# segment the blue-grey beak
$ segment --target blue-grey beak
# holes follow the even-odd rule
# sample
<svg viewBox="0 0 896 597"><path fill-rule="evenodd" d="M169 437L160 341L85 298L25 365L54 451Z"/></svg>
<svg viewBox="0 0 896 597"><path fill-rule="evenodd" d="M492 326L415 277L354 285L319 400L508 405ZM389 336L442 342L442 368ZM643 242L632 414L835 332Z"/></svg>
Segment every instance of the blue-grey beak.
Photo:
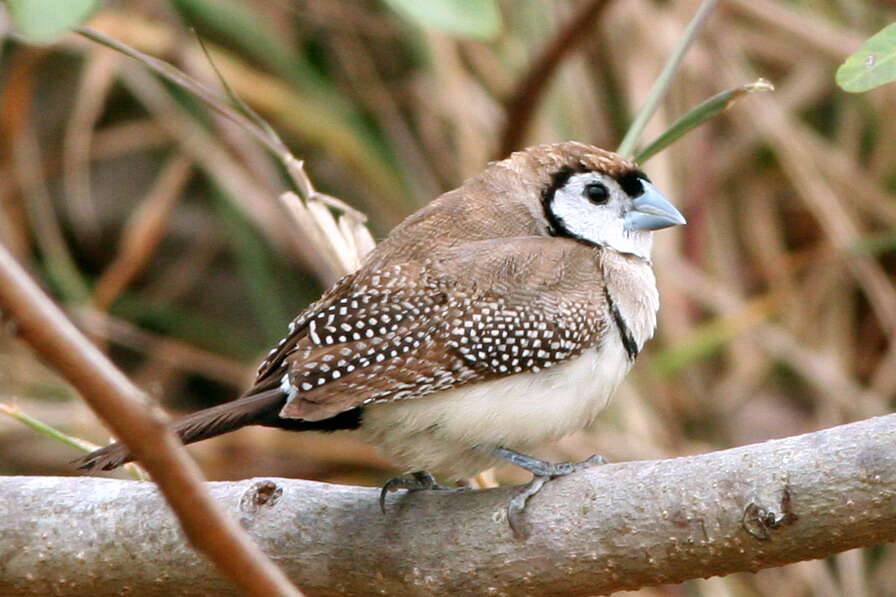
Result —
<svg viewBox="0 0 896 597"><path fill-rule="evenodd" d="M624 229L630 231L651 231L673 226L686 224L686 220L680 212L649 182L642 180L644 191L642 195L634 199L632 203L632 210L625 215L624 222Z"/></svg>

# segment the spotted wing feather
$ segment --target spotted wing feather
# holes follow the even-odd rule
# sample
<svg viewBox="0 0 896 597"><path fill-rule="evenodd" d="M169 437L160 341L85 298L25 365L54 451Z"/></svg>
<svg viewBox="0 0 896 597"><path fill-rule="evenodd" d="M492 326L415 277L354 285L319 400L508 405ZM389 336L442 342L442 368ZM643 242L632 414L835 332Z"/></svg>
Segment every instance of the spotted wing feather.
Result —
<svg viewBox="0 0 896 597"><path fill-rule="evenodd" d="M594 250L576 243L535 237L528 239L482 241L440 251L424 262L398 265L372 272L360 272L341 292L302 317L275 370L268 368L266 376L281 375L281 386L290 396L280 416L310 420L324 419L363 404L418 397L475 382L545 368L568 359L595 345L606 328L607 316Z"/></svg>
<svg viewBox="0 0 896 597"><path fill-rule="evenodd" d="M321 298L310 305L291 322L288 327L288 333L268 354L265 359L259 366L256 375L255 387L272 386L274 380L272 376L282 367L285 357L294 351L298 342L305 337L309 320L317 316L331 304L347 292L357 274L349 274L337 281ZM252 390L246 393L252 394Z"/></svg>

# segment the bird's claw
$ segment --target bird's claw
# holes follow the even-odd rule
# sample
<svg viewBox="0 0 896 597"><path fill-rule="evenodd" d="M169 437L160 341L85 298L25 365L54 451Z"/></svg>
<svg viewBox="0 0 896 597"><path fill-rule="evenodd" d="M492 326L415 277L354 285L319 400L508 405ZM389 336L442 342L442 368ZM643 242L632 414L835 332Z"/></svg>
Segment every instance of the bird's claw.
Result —
<svg viewBox="0 0 896 597"><path fill-rule="evenodd" d="M552 477L544 476L535 476L530 483L529 483L508 502L507 509L507 520L516 539L520 540L524 540L529 536L529 531L523 517L526 505L530 497L536 494L541 488Z"/></svg>
<svg viewBox="0 0 896 597"><path fill-rule="evenodd" d="M516 539L524 540L528 537L529 532L523 517L528 500L539 491L549 480L570 474L598 465L606 464L607 460L601 456L596 454L580 462L550 463L513 453L514 463L522 466L533 472L533 480L528 484L507 503L507 520Z"/></svg>
<svg viewBox="0 0 896 597"><path fill-rule="evenodd" d="M391 478L383 485L380 493L379 502L381 511L385 514L385 503L387 494L401 489L405 489L409 491L430 490L444 490L448 488L439 484L431 474L425 471L418 471L410 474Z"/></svg>

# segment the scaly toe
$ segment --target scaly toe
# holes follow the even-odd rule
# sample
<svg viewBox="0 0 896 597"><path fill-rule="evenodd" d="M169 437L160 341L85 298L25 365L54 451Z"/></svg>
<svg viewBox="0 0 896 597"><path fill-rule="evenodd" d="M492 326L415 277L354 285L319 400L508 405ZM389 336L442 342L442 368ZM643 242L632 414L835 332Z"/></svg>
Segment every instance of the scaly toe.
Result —
<svg viewBox="0 0 896 597"><path fill-rule="evenodd" d="M528 529L523 517L525 509L529 499L539 491L542 487L551 477L546 476L535 476L529 484L528 484L508 502L507 511L507 516L508 522L515 537L519 540L525 540L529 535Z"/></svg>
<svg viewBox="0 0 896 597"><path fill-rule="evenodd" d="M390 478L382 487L379 498L380 509L385 515L385 503L387 494L401 489L405 489L409 491L430 490L445 490L450 488L438 484L433 476L429 473L425 471L417 471L407 475Z"/></svg>
<svg viewBox="0 0 896 597"><path fill-rule="evenodd" d="M594 454L587 459L576 463L563 463L565 464L569 464L571 468L570 473L581 471L592 467L606 464L607 461L602 455Z"/></svg>
<svg viewBox="0 0 896 597"><path fill-rule="evenodd" d="M589 468L595 466L603 465L608 463L607 459L602 456L598 454L594 454L580 464L585 465L581 468Z"/></svg>
<svg viewBox="0 0 896 597"><path fill-rule="evenodd" d="M389 492L393 492L403 487L402 482L405 480L401 477L392 477L382 486L379 498L379 503L381 511L384 515L386 513L385 508L386 497Z"/></svg>

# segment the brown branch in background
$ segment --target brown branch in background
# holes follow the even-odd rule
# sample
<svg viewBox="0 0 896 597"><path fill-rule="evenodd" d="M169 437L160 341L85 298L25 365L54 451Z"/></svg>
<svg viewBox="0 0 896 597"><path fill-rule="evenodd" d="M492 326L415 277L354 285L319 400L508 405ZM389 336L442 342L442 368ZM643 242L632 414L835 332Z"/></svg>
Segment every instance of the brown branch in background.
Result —
<svg viewBox="0 0 896 597"><path fill-rule="evenodd" d="M94 290L93 301L97 309L106 312L134 278L136 278L149 262L167 229L172 211L192 173L192 159L185 154L176 153L164 166L155 183L146 195L138 208L129 218L122 233L117 258L103 273L99 279Z"/></svg>
<svg viewBox="0 0 896 597"><path fill-rule="evenodd" d="M107 48L96 48L85 54L85 61L71 117L67 123L63 143L63 181L67 200L63 204L66 215L79 242L95 250L101 237L99 212L92 196L90 164L90 149L95 128L102 115L115 80L117 68L122 57Z"/></svg>
<svg viewBox="0 0 896 597"><path fill-rule="evenodd" d="M552 40L516 87L505 104L506 119L498 153L494 159L502 159L522 145L540 99L555 72L565 59L584 39L605 7L609 4L609 0L590 0L579 8L566 25Z"/></svg>
<svg viewBox="0 0 896 597"><path fill-rule="evenodd" d="M291 479L258 479L208 484L209 490L277 560L290 577L316 596L400 595L409 597L441 595L588 596L691 579L767 568L896 540L896 414L798 436L682 458L610 464L548 483L527 507L527 522L534 531L526 542L514 540L503 514L515 487L479 491L426 491L390 496L384 516L377 505L379 489L341 486ZM107 479L0 477L0 536L22 537L17 541L0 542L0 562L14 562L0 578L0 595L13 596L57 594L112 597L129 585L142 597L177 595L225 597L234 592L184 544L155 489L147 484Z"/></svg>
<svg viewBox="0 0 896 597"><path fill-rule="evenodd" d="M11 177L18 185L28 222L32 230L34 241L41 251L48 274L60 288L66 299L76 298L80 300L85 292L84 286L76 267L60 223L52 207L52 199L33 113L33 107L29 100L35 89L37 68L46 55L44 51L25 51L10 62L7 97L4 97L2 119L4 137L8 144L5 150L9 152L12 166Z"/></svg>
<svg viewBox="0 0 896 597"><path fill-rule="evenodd" d="M4 247L0 244L0 309L15 325L20 336L75 387L95 411L136 456L138 460L150 473L179 519L182 528L191 543L214 563L221 573L250 595L295 597L301 594L211 497L203 486L201 473L157 411L151 407L144 394L137 388L92 344L83 336L31 279Z"/></svg>

